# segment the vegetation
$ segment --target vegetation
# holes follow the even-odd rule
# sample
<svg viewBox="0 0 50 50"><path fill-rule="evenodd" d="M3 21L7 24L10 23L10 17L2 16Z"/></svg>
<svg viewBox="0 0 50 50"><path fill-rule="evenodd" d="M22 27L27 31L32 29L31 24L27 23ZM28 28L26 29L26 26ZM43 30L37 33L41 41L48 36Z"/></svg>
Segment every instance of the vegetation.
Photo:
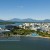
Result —
<svg viewBox="0 0 50 50"><path fill-rule="evenodd" d="M4 32L4 35L8 37L12 35L29 35L34 32L36 32L34 30L26 29L21 28L17 27L14 26L13 29L10 30L10 32Z"/></svg>
<svg viewBox="0 0 50 50"><path fill-rule="evenodd" d="M35 32L41 36L46 37L50 37L50 33L49 35L48 32L45 32L37 31Z"/></svg>
<svg viewBox="0 0 50 50"><path fill-rule="evenodd" d="M14 34L18 35L16 34L21 35L25 35L30 34L35 31L31 30L28 30L24 29L15 29L11 30L12 34L16 35Z"/></svg>
<svg viewBox="0 0 50 50"><path fill-rule="evenodd" d="M15 27L9 32L7 32L3 33L7 36L14 35L29 35L34 32L35 32L41 36L46 37L50 37L50 33L49 35L48 32L36 31L28 29L18 28L20 27Z"/></svg>

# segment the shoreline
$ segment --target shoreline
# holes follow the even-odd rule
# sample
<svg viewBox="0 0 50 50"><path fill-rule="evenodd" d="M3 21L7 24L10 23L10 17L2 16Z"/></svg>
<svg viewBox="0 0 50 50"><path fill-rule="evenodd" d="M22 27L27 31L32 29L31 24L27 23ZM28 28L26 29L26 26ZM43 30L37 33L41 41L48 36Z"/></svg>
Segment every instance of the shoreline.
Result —
<svg viewBox="0 0 50 50"><path fill-rule="evenodd" d="M37 36L25 35L17 35L15 36L20 36L31 37L35 37L39 38L37 37L42 38L46 38L50 39L50 37L47 37Z"/></svg>
<svg viewBox="0 0 50 50"><path fill-rule="evenodd" d="M37 37L41 38L45 38L50 39L50 37L46 37L38 36L34 36L26 35L26 37L35 37L39 38Z"/></svg>
<svg viewBox="0 0 50 50"><path fill-rule="evenodd" d="M14 35L9 37L18 37L22 36L27 37L34 37L41 38L45 38L50 39L50 37L47 37L37 36L25 35ZM0 38L4 38L4 37L0 37ZM5 37L5 38L6 38L7 37Z"/></svg>

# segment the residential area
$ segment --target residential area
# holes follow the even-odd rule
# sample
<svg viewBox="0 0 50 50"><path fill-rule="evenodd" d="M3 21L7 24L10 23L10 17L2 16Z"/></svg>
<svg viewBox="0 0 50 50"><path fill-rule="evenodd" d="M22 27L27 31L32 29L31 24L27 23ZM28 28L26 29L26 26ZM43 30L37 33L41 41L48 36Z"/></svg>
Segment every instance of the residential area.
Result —
<svg viewBox="0 0 50 50"><path fill-rule="evenodd" d="M13 24L10 24L5 26L5 28L1 28L0 26L0 37L7 35L6 36L12 35L10 36L12 36L16 35L15 36L19 34L20 35L25 35L26 33L26 35L31 32L34 32L34 31L37 32L37 31L40 32L38 31L42 32L41 35L42 33L45 34L46 33L50 35L50 23L24 23L22 24L17 25ZM31 30L32 30L33 31L31 31Z"/></svg>

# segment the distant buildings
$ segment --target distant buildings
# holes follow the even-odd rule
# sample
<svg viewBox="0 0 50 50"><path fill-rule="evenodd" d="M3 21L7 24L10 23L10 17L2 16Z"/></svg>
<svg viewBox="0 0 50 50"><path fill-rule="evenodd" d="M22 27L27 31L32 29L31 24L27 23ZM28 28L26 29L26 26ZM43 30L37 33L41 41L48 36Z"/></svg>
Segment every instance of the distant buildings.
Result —
<svg viewBox="0 0 50 50"><path fill-rule="evenodd" d="M0 33L7 32L9 32L11 30L5 29L0 28Z"/></svg>
<svg viewBox="0 0 50 50"><path fill-rule="evenodd" d="M0 28L0 37L4 37L4 33L6 32L10 32L10 30Z"/></svg>
<svg viewBox="0 0 50 50"><path fill-rule="evenodd" d="M49 35L50 33L50 23L23 23L21 26L21 24L17 26L15 25L9 25L5 26L5 29L0 28L0 33L6 31L8 32L9 31L13 29L13 28L18 29L23 28L24 29L28 29L38 31L44 32L48 32Z"/></svg>
<svg viewBox="0 0 50 50"><path fill-rule="evenodd" d="M28 29L35 30L35 31L39 30L43 32L49 32L50 28L49 25L50 27L50 23L25 23L22 25L20 25L18 26L24 29Z"/></svg>

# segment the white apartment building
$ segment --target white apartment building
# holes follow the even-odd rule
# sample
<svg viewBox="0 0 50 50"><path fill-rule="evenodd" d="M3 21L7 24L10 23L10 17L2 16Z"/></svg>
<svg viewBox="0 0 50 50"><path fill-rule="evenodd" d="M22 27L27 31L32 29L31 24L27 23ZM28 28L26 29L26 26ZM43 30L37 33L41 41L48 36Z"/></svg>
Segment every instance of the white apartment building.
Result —
<svg viewBox="0 0 50 50"><path fill-rule="evenodd" d="M19 27L24 28L24 29L29 28L29 29L37 31L37 29L40 29L42 31L49 31L50 27L49 28L50 24L50 23L24 23L23 25L19 25Z"/></svg>

